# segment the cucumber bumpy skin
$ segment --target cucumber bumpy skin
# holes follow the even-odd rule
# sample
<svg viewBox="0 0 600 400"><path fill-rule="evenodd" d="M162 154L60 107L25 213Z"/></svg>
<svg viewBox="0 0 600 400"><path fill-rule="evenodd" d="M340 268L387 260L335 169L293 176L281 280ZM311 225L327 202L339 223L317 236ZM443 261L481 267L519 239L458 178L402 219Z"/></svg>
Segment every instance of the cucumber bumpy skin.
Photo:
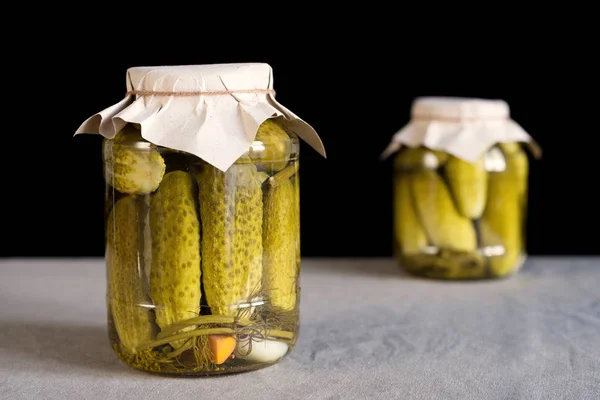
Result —
<svg viewBox="0 0 600 400"><path fill-rule="evenodd" d="M484 158L482 157L473 163L470 163L451 155L446 165L446 174L449 187L452 193L458 210L461 215L470 219L478 219L482 214L486 204L488 176L484 166Z"/></svg>
<svg viewBox="0 0 600 400"><path fill-rule="evenodd" d="M144 290L145 275L138 262L140 233L139 235L140 209L134 197L125 197L115 203L109 215L106 227L107 233L106 254L108 273L108 294L112 319L119 338L121 350L134 355L136 347L154 339L152 311L144 306L150 302Z"/></svg>
<svg viewBox="0 0 600 400"><path fill-rule="evenodd" d="M411 174L411 186L414 204L421 222L430 241L439 249L443 249L466 252L475 252L477 247L476 233L471 221L458 213L455 206L449 190L440 176L435 171L420 169Z"/></svg>
<svg viewBox="0 0 600 400"><path fill-rule="evenodd" d="M291 139L284 129L283 129L275 119L266 119L259 127L255 139L258 142L262 142L262 146L253 146L249 149L248 156L254 162L263 164L267 172L272 173L282 170L287 165L291 155L292 148Z"/></svg>
<svg viewBox="0 0 600 400"><path fill-rule="evenodd" d="M246 303L261 290L263 245L262 240L263 204L262 195L261 178L255 165L250 163L245 159L233 165L225 172L203 162L196 175L199 187L200 212L203 234L201 249L203 264L203 283L207 302L213 314L233 316L238 315L240 303Z"/></svg>
<svg viewBox="0 0 600 400"><path fill-rule="evenodd" d="M264 248L263 259L264 267L263 286L272 305L283 310L291 310L295 306L296 298L297 269L296 246L297 235L296 196L293 183L289 180L284 180L275 187L269 186L265 189L264 204L263 243Z"/></svg>
<svg viewBox="0 0 600 400"><path fill-rule="evenodd" d="M519 267L519 261L524 249L524 236L523 232L524 210L526 203L528 164L527 156L523 150L511 151L504 146L500 146L506 162L506 171L489 174L488 193L488 202L481 219L481 227L482 245L487 246L502 246L505 254L489 257L489 263L490 272L495 276L501 277L509 275Z"/></svg>
<svg viewBox="0 0 600 400"><path fill-rule="evenodd" d="M157 189L165 173L166 165L162 156L154 147L146 148L132 148L134 142L141 140L141 134L133 125L128 124L116 135L114 139L105 141L104 150L104 157L105 165L104 172L105 180L118 191L124 194L141 195L151 193Z"/></svg>
<svg viewBox="0 0 600 400"><path fill-rule="evenodd" d="M162 330L173 324L199 315L201 295L200 242L200 225L197 216L195 182L191 175L183 171L174 171L166 174L151 202L150 213L150 226L152 238L152 266L150 274L150 295L154 302L157 323ZM176 342L171 344L177 348L181 343Z"/></svg>

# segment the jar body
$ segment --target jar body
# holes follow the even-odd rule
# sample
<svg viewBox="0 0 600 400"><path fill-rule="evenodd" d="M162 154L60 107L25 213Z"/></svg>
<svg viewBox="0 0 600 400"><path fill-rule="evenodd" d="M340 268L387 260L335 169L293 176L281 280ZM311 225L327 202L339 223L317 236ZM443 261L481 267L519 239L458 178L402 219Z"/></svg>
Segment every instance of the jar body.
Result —
<svg viewBox="0 0 600 400"><path fill-rule="evenodd" d="M519 143L500 143L491 148L477 162L469 163L440 151L423 148L405 148L396 155L394 166L394 253L400 265L409 273L435 279L471 279L502 278L517 272L525 261L525 227L527 204L528 174L528 157Z"/></svg>
<svg viewBox="0 0 600 400"><path fill-rule="evenodd" d="M124 363L137 369L160 374L205 375L254 370L280 361L295 346L299 319L299 224L298 139L285 132L273 119L262 125L251 148L224 173L192 154L153 145L143 140L134 125L129 125L112 140L103 140L104 173L106 182L106 227L107 305L110 340L114 351Z"/></svg>

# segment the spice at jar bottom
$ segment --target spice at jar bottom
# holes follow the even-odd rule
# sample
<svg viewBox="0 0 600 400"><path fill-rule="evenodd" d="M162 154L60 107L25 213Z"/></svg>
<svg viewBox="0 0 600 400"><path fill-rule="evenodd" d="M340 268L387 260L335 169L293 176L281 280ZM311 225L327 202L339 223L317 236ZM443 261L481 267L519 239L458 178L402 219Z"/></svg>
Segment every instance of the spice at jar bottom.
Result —
<svg viewBox="0 0 600 400"><path fill-rule="evenodd" d="M318 138L311 128L288 111L280 111L274 99L261 92L256 96L263 96L260 110L268 109L276 115L260 118L251 134L238 128L248 129L248 118L256 117L257 110L240 117L246 124L231 120L232 110L240 111L238 100L231 95L212 104L217 124L202 118L195 127L189 114L184 119L190 131L168 130L172 123L161 123L160 112L166 111L165 119L181 117L181 111L191 97L174 95L153 118L143 122L144 109L161 96L144 93L131 98L125 109L102 117L106 119L137 111L141 113L112 134L101 129L104 125L83 124L78 133L98 133L103 135L103 157L106 186L106 224L107 303L109 334L114 352L128 366L152 373L178 375L208 375L247 371L269 366L283 359L296 346L299 324L299 274L300 268L299 239L299 139L308 139L314 144ZM263 63L232 66L159 67L148 74L145 68L133 69L129 84L141 93L149 78L164 83L159 77L175 73L192 86L203 79L219 95L223 94L222 80L234 73L255 75L255 82L269 82L270 68ZM249 138L248 145L240 149L239 142ZM316 149L324 156L324 149L316 145ZM208 148L197 149L199 141Z"/></svg>

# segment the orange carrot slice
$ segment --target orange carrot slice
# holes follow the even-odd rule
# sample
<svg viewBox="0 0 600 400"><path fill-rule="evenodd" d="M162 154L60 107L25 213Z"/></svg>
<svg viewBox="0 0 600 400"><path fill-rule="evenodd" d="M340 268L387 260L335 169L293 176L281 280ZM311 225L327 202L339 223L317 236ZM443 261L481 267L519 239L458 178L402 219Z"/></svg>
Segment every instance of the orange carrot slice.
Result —
<svg viewBox="0 0 600 400"><path fill-rule="evenodd" d="M219 335L208 335L208 341L211 352L213 356L213 362L218 365L223 363L230 357L234 350L236 346L236 340L233 336Z"/></svg>

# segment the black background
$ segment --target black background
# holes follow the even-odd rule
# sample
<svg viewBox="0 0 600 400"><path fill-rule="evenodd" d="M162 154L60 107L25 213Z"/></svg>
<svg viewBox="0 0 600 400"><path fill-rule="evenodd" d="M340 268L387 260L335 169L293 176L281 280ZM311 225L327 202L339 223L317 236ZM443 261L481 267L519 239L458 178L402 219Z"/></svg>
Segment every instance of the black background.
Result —
<svg viewBox="0 0 600 400"><path fill-rule="evenodd" d="M198 36L180 45L158 28L128 49L118 44L119 35L109 35L98 25L81 29L40 31L27 50L20 49L22 65L10 67L28 76L20 78L21 96L5 121L4 184L1 199L5 212L1 257L36 256L67 256L82 257L103 255L103 211L104 193L99 136L83 135L72 137L77 127L89 116L120 100L125 92L125 71L130 66L246 62L268 62L273 68L277 100L311 124L322 137L328 156L325 160L304 143L301 150L301 219L303 256L390 256L392 251L391 165L378 159L393 133L408 122L411 103L416 96L461 96L504 99L510 104L512 117L540 143L544 152L542 160L531 160L529 217L527 223L528 253L539 255L599 254L596 236L598 194L595 190L597 179L597 102L584 100L595 84L589 53L576 46L580 34L571 32L569 38L558 28L531 29L529 33L497 34L483 26L452 38L442 32L427 31L433 38L414 31L400 32L392 26L382 33L348 24L339 30L331 28L327 34L313 32L305 21L302 38L291 35L278 42L272 39L279 35L267 30L252 34L243 29L219 40L199 28ZM49 86L39 92L39 82Z"/></svg>

